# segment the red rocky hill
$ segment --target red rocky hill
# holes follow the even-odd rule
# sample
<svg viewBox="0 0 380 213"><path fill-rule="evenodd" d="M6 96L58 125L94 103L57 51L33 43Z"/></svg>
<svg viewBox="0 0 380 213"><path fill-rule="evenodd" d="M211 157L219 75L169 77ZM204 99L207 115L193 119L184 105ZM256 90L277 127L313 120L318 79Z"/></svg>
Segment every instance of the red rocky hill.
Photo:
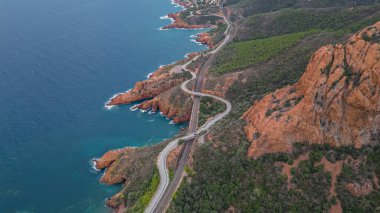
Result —
<svg viewBox="0 0 380 213"><path fill-rule="evenodd" d="M244 128L251 145L248 152L249 156L256 157L265 153L286 152L291 151L293 142L307 141L318 144L327 143L334 146L353 145L358 148L366 144L379 143L380 137L380 21L374 25L368 27L353 36L344 44L324 46L314 53L304 73L298 82L267 95L261 100L255 103L242 117L249 123Z"/></svg>

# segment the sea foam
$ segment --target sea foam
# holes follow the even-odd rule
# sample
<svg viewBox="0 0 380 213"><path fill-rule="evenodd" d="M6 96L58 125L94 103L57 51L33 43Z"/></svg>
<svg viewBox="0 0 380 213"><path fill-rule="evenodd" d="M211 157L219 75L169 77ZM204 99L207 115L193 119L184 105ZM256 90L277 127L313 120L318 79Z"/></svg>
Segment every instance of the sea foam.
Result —
<svg viewBox="0 0 380 213"><path fill-rule="evenodd" d="M96 162L100 159L96 158L92 158L89 163L90 163L91 167L91 170L90 171L94 173L96 173L100 172L100 170L96 168Z"/></svg>
<svg viewBox="0 0 380 213"><path fill-rule="evenodd" d="M134 111L138 110L137 106L140 104L136 104L130 107L130 111Z"/></svg>
<svg viewBox="0 0 380 213"><path fill-rule="evenodd" d="M192 42L196 43L196 44L201 46L205 44L202 44L202 43L195 40L196 39L191 39Z"/></svg>
<svg viewBox="0 0 380 213"><path fill-rule="evenodd" d="M106 103L105 101L104 107L105 109L110 110L116 106L114 105L108 105L111 101L113 99L119 95L126 93L132 90L130 89L127 90L127 91L120 93L114 94Z"/></svg>
<svg viewBox="0 0 380 213"><path fill-rule="evenodd" d="M146 76L147 79L149 79L153 73L152 71L150 74L149 72Z"/></svg>

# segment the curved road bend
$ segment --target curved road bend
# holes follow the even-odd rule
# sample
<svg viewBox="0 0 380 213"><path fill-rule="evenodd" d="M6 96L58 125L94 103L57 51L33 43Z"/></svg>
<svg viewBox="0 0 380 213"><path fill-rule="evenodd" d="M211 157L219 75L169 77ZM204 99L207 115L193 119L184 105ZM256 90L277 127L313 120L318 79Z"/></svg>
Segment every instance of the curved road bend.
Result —
<svg viewBox="0 0 380 213"><path fill-rule="evenodd" d="M187 69L187 66L192 62L196 60L199 56L197 56L182 66L182 70L188 71L192 74L192 78L186 81L181 84L181 89L186 92L194 96L192 111L189 126L189 131L187 135L176 139L170 142L160 153L157 160L157 165L160 177L160 182L154 196L147 207L144 212L148 213L155 212L165 212L170 203L173 195L182 179L182 175L191 149L195 135L207 130L218 121L227 115L231 110L231 103L224 99L213 95L201 93L203 78L206 72L214 59L214 54L221 50L231 39L230 32L230 23L224 14L223 18L227 24L227 28L225 32L226 35L223 41L213 50L207 54L211 54L210 58L205 62L200 71L198 78L195 73ZM200 101L200 97L209 97L214 98L226 104L226 110L222 113L220 113L197 130ZM181 157L175 172L172 182L169 185L169 173L166 164L166 160L169 153L178 146L178 140L183 140L185 141ZM187 83L195 79L196 83L194 91L192 91L187 88Z"/></svg>

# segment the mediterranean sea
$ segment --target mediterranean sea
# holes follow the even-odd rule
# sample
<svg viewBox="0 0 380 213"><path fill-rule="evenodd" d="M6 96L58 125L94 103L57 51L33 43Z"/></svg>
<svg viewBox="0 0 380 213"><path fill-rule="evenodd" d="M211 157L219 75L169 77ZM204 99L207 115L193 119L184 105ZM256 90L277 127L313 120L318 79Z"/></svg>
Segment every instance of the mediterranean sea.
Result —
<svg viewBox="0 0 380 213"><path fill-rule="evenodd" d="M159 142L174 135L187 124L170 125L168 120L158 113L152 114L129 110L130 106L115 107L108 111L103 104L116 93L124 91L134 86L134 83L145 79L148 73L152 72L160 66L183 58L186 53L206 49L190 41L190 36L199 32L194 30L158 30L163 26L169 24L171 20L159 19L165 14L181 10L165 0L0 0L0 207L0 212L108 212L104 199L111 196L119 190L121 186L108 186L98 183L102 173L93 171L90 162L92 158L99 157L108 150L130 146L143 146Z"/></svg>

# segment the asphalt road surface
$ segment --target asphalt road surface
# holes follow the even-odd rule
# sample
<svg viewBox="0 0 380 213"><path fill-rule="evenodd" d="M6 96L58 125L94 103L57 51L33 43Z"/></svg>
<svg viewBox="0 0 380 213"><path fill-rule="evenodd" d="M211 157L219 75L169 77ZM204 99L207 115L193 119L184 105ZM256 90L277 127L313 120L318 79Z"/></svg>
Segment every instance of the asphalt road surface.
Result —
<svg viewBox="0 0 380 213"><path fill-rule="evenodd" d="M160 153L157 160L157 165L160 177L160 182L154 196L145 210L146 213L156 212L160 213L165 212L169 205L173 195L182 181L183 173L186 164L196 135L203 131L207 130L218 121L225 117L231 110L231 103L224 99L217 96L201 93L204 76L214 60L215 54L223 48L231 39L230 32L230 23L224 15L223 18L227 24L226 35L223 41L213 50L207 54L212 54L207 61L203 64L198 76L194 73L187 69L187 65L188 65L200 56L194 58L182 66L183 70L191 72L192 78L182 83L181 89L189 94L193 95L193 104L191 116L189 124L189 130L187 135L176 139L170 142ZM200 100L204 96L214 98L225 103L227 108L224 112L217 115L198 129L198 118L199 114ZM181 154L180 159L177 163L177 167L175 173L171 182L170 183L168 169L166 165L166 160L169 153L178 146L179 139L185 141ZM192 91L187 88L187 84L193 80L196 82L194 91Z"/></svg>

